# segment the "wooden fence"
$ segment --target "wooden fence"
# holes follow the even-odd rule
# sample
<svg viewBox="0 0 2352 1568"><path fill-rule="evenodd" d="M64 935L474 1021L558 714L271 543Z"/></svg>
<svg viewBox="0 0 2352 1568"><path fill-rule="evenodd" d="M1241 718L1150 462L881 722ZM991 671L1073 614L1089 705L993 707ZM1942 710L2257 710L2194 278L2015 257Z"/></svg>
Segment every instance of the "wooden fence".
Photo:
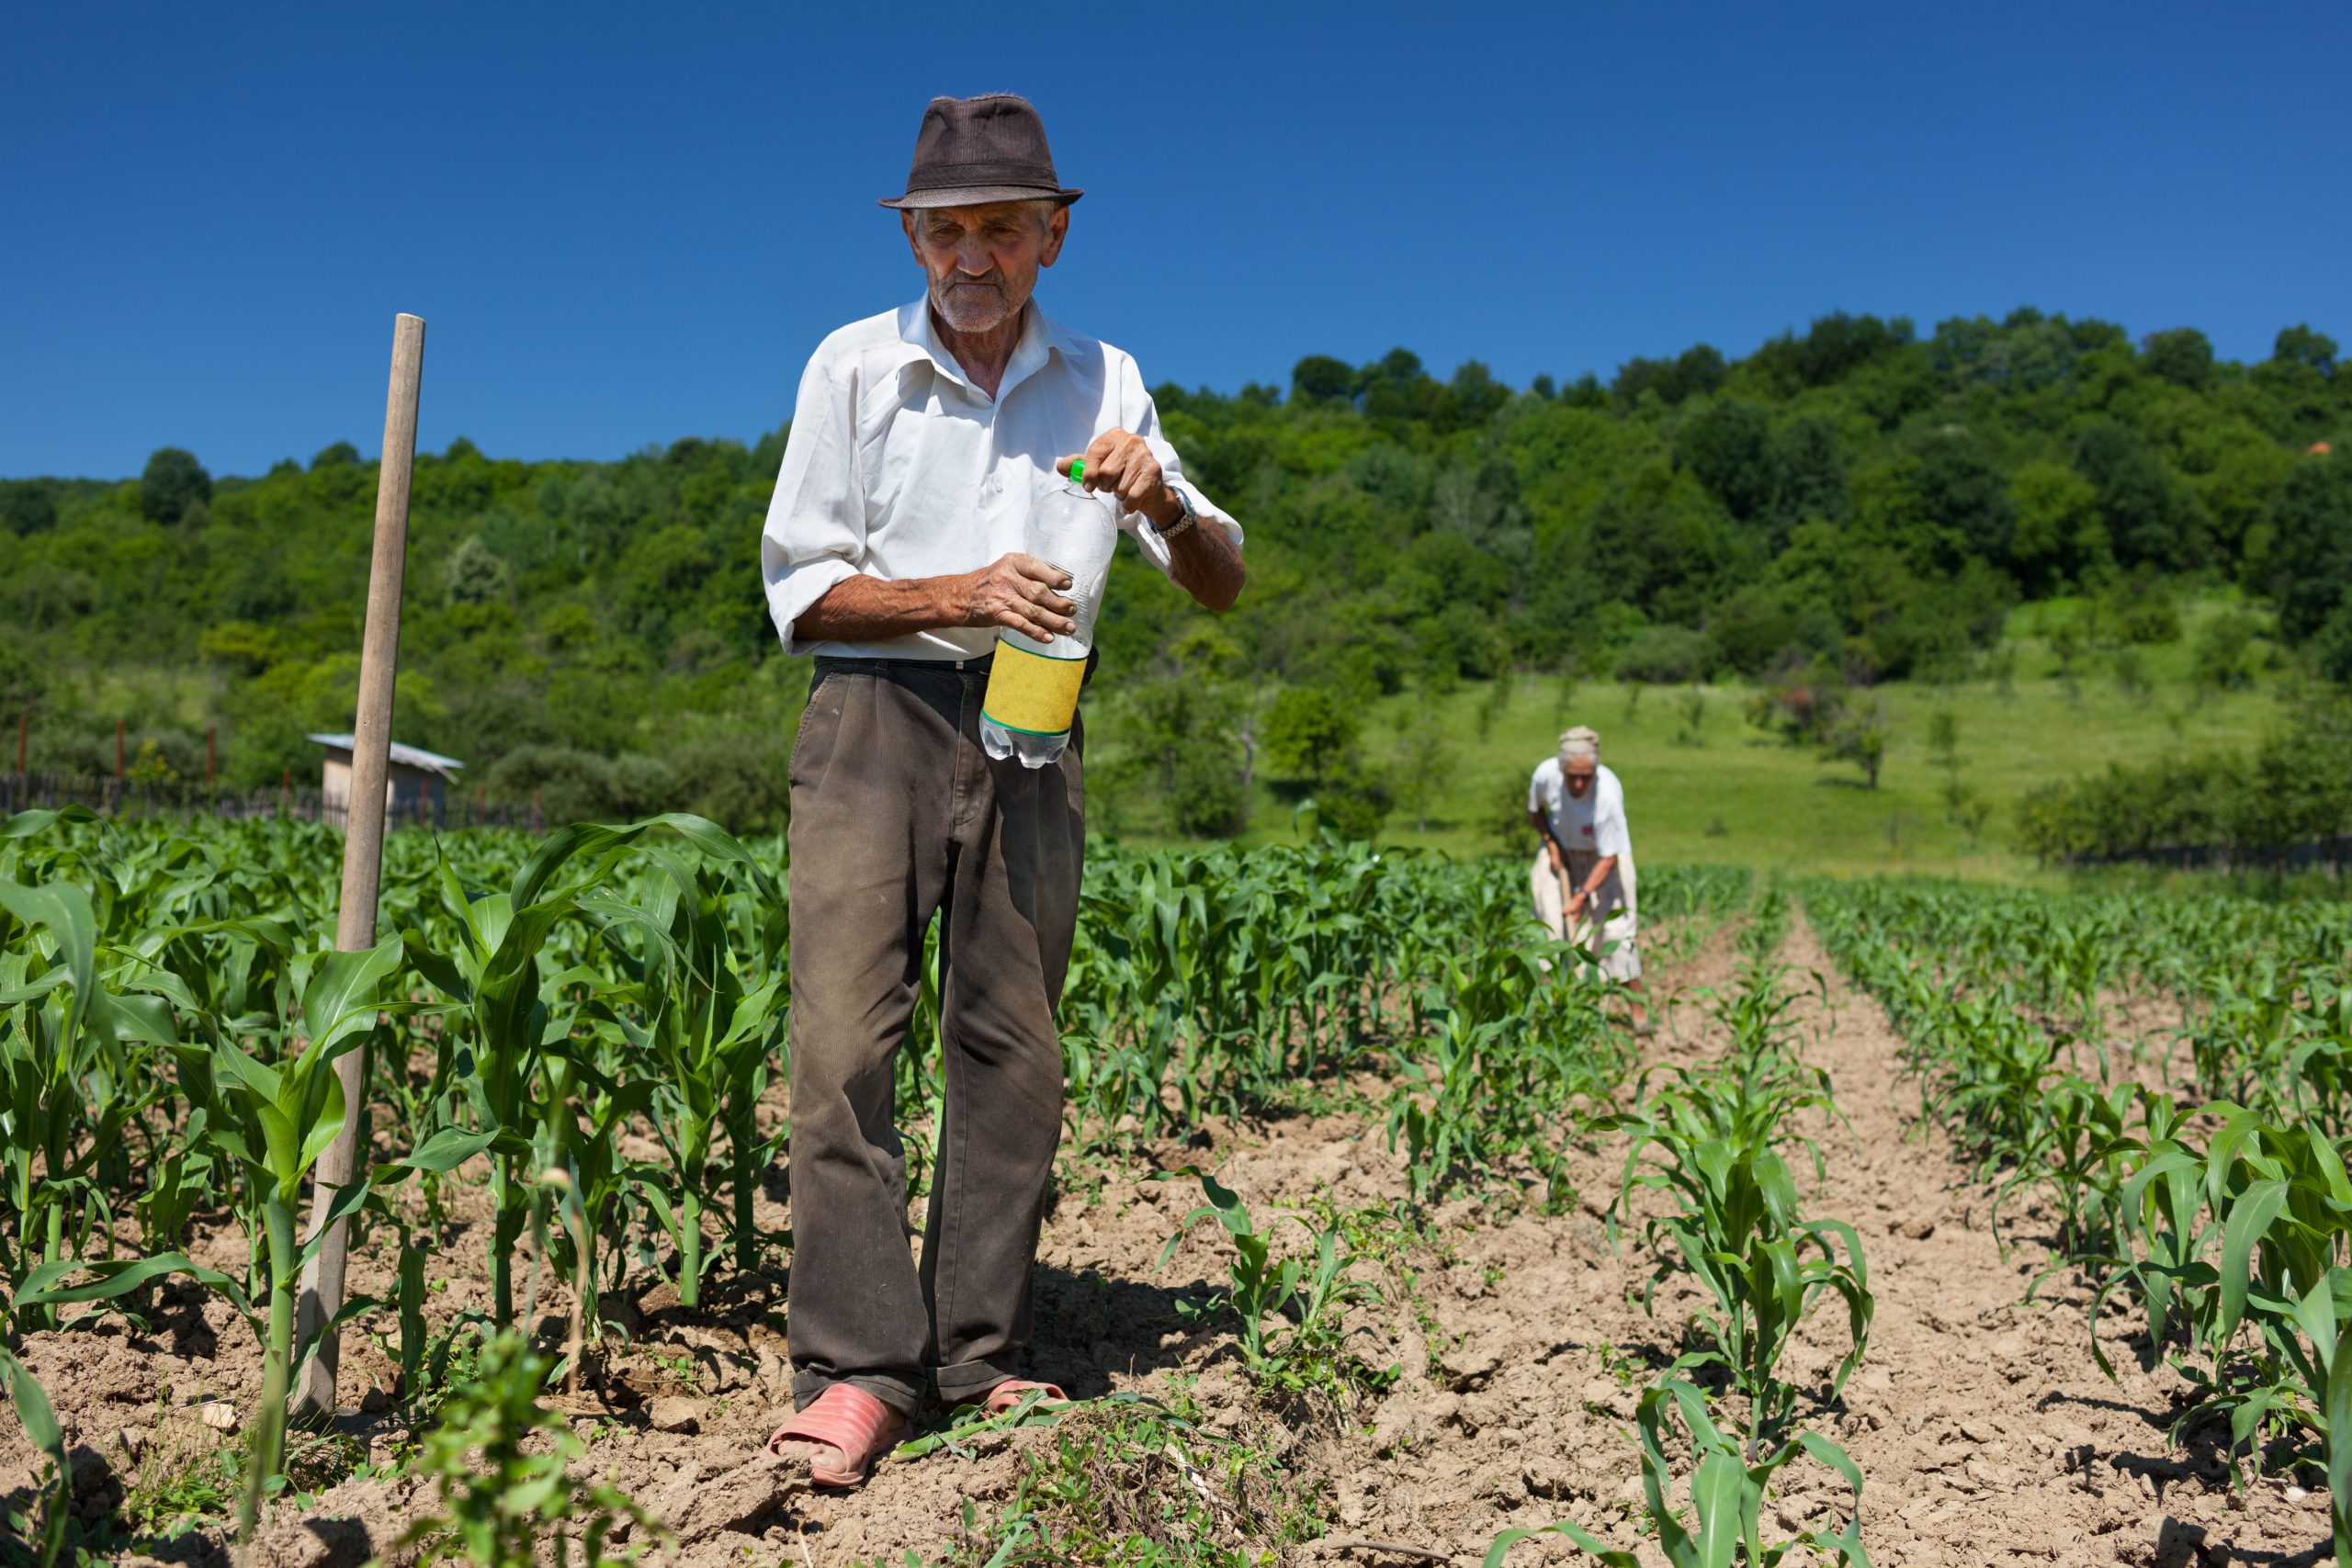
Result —
<svg viewBox="0 0 2352 1568"><path fill-rule="evenodd" d="M102 775L0 773L0 818L28 809L81 806L108 816L165 817L204 815L231 819L278 818L345 826L345 805L317 788L289 785L242 792L186 783L160 784L122 781ZM493 805L456 793L439 803L415 799L400 801L386 816L387 828L420 827L442 830L489 826L543 832L545 824L537 801L524 807Z"/></svg>

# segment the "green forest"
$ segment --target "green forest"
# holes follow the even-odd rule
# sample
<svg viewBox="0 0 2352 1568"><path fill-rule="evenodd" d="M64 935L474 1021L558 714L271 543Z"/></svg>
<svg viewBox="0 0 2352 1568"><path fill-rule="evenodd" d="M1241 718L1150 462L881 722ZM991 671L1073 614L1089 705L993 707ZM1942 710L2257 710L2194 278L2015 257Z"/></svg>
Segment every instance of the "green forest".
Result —
<svg viewBox="0 0 2352 1568"><path fill-rule="evenodd" d="M1100 634L1105 662L1088 702L1090 787L1109 824L1136 834L1221 837L1306 795L1342 830L1369 833L1399 810L1415 764L1362 737L1357 716L1398 693L1441 699L1505 674L1748 689L1756 735L1845 750L1868 768L1872 688L1979 677L2020 605L2085 604L2121 644L2177 642L2184 601L2225 592L2252 607L2222 640L2260 638L2283 666L2327 682L2352 673L2352 382L2326 335L2290 325L2259 363L2225 361L2193 327L2133 339L2116 324L2021 310L1938 324L1833 313L1734 360L1707 344L1568 382L1508 387L1475 360L1442 378L1404 348L1363 367L1317 355L1299 362L1287 387L1156 390L1166 427L1193 476L1248 528L1249 591L1228 616L1201 614L1130 552L1119 559ZM471 786L570 818L693 808L747 830L775 828L807 662L783 658L760 592L756 545L786 431L752 444L688 438L614 462L500 460L462 439L417 461L395 738L463 759ZM167 447L137 478L0 480L0 715L27 714L33 772L111 774L118 720L132 737L131 772L154 782L200 777L209 727L230 788L315 775L308 731L350 727L376 470L342 443L254 478L209 475L198 455Z"/></svg>

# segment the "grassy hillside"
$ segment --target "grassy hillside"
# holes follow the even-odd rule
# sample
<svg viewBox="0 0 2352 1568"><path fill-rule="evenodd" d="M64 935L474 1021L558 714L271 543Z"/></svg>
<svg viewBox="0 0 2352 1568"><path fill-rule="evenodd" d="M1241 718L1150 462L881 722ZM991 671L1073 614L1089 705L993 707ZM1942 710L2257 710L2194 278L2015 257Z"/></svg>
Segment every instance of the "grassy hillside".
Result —
<svg viewBox="0 0 2352 1568"><path fill-rule="evenodd" d="M1469 682L1433 704L1442 750L1422 830L1408 806L1393 807L1380 838L1458 853L1489 853L1504 842L1501 825L1522 807L1527 776L1568 723L1589 724L1602 734L1605 759L1623 778L1638 855L1648 859L1853 873L1903 870L2006 878L2032 875L2036 863L2016 850L2015 804L2029 789L2117 763L2141 764L2175 751L2248 746L2270 725L2295 678L2274 671L2243 690L2199 690L2191 674L2198 632L2213 618L2236 612L2230 596L2211 596L2187 605L2178 641L2139 650L2147 689L2120 689L2112 647L2075 655L2071 691L2043 627L2059 626L2075 606L2064 600L2015 612L1991 663L2013 663L2007 684L1989 676L1940 684L1900 681L1877 688L1889 717L1890 740L1878 789L1865 788L1860 772L1761 732L1742 716L1756 690L1743 683L1673 687L1521 676L1511 681L1508 703L1496 707L1487 682ZM1957 725L1962 781L1990 807L1975 842L1944 804L1947 774L1929 756L1929 715L1947 708ZM1421 698L1404 694L1381 700L1366 715L1359 745L1367 761L1394 770ZM1259 785L1246 841L1290 840L1295 788ZM1688 721L1692 698L1702 703L1695 736ZM1479 709L1491 714L1481 739Z"/></svg>

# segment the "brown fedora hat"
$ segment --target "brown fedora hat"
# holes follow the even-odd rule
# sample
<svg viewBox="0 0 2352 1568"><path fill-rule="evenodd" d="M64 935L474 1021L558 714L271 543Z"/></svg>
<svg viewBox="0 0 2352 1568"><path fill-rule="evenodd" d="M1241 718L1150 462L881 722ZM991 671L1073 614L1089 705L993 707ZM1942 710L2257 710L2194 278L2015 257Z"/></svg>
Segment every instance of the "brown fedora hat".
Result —
<svg viewBox="0 0 2352 1568"><path fill-rule="evenodd" d="M1050 198L1067 206L1083 195L1082 189L1060 187L1039 115L1026 99L1012 94L993 94L961 99L941 96L931 101L922 120L905 195L878 201L886 208L915 209L972 206L993 202Z"/></svg>

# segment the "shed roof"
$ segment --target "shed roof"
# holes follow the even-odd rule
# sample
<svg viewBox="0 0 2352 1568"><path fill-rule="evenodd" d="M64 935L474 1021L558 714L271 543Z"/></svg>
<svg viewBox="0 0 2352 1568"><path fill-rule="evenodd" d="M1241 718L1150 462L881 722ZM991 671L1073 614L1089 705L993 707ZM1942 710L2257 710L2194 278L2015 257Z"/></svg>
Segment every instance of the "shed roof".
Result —
<svg viewBox="0 0 2352 1568"><path fill-rule="evenodd" d="M390 760L393 762L445 775L466 765L458 760L392 741L389 747ZM307 739L322 745L350 750L355 747L355 737L351 734L312 733Z"/></svg>

